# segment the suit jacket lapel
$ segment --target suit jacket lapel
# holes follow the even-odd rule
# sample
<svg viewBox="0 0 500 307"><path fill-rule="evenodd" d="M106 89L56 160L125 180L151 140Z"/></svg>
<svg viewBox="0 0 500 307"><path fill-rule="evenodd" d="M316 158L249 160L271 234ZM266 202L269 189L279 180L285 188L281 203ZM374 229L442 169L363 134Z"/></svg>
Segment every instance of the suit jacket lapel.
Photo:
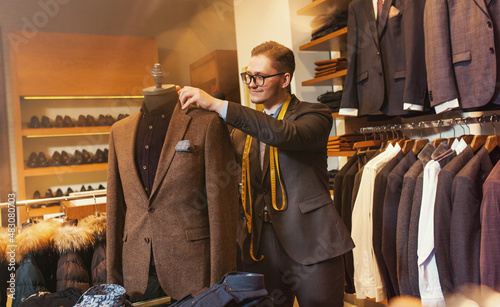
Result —
<svg viewBox="0 0 500 307"><path fill-rule="evenodd" d="M135 113L130 116L130 120L132 125L130 128L133 133L133 137L128 137L130 130L128 129L124 132L128 136L121 139L121 140L125 149L126 154L119 157L124 160L121 162L125 165L132 165L135 167L126 167L128 173L125 175L129 178L133 178L133 186L137 191L140 195L147 199L147 195L142 185L137 169L135 159L135 148L137 135L138 125L142 114L140 111Z"/></svg>
<svg viewBox="0 0 500 307"><path fill-rule="evenodd" d="M154 181L153 187L151 193L151 197L155 194L158 188L169 168L175 153L175 147L178 142L182 140L191 119L186 113L189 108L185 110L181 110L180 103L177 103L171 118L160 157L158 166Z"/></svg>
<svg viewBox="0 0 500 307"><path fill-rule="evenodd" d="M383 6L382 12L381 12L378 20L377 21L378 29L377 27L378 36L379 40L386 26L390 9L392 4L392 0L385 0Z"/></svg>
<svg viewBox="0 0 500 307"><path fill-rule="evenodd" d="M488 8L487 8L491 1L492 0L474 0L475 3L480 7L483 12L484 13L488 16L489 16L489 12Z"/></svg>
<svg viewBox="0 0 500 307"><path fill-rule="evenodd" d="M377 31L377 27L374 12L373 4L372 0L364 0L363 5L364 12L366 16L365 19L367 23L377 48L379 48L379 43ZM358 31L363 31L366 29L358 29Z"/></svg>

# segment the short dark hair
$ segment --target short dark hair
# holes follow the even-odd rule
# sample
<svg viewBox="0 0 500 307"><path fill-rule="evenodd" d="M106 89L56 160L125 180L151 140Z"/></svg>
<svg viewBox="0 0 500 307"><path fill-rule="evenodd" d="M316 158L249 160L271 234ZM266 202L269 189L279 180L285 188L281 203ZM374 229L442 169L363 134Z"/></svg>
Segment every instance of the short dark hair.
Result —
<svg viewBox="0 0 500 307"><path fill-rule="evenodd" d="M280 73L285 72L290 74L290 79L292 79L295 68L295 61L293 51L285 46L274 41L267 41L253 48L251 52L251 57L255 56L262 55L266 56L272 60L272 66Z"/></svg>

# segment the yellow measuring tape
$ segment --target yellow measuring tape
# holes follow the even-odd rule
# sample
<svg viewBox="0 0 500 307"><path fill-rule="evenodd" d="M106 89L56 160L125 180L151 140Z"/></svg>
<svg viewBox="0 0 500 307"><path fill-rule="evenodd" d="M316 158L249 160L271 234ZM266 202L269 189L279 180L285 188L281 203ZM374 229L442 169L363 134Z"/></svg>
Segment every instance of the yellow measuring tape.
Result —
<svg viewBox="0 0 500 307"><path fill-rule="evenodd" d="M241 196L243 208L244 209L247 222L247 229L249 234L251 234L250 253L251 258L255 261L260 261L265 257L261 256L259 260L254 256L253 251L252 213L251 187L250 176L250 169L249 156L252 139L251 135L247 135L244 150L242 162L242 187ZM286 205L284 189L283 183L281 179L279 170L278 153L277 148L270 146L270 172L271 178L272 198L273 208L277 211L281 211L285 209ZM282 205L279 209L276 202L276 173L277 173L280 184L282 195ZM283 120L292 97L288 94L287 98L282 107L277 118L279 120ZM248 192L248 203L247 200L247 190ZM247 207L249 208L247 213Z"/></svg>

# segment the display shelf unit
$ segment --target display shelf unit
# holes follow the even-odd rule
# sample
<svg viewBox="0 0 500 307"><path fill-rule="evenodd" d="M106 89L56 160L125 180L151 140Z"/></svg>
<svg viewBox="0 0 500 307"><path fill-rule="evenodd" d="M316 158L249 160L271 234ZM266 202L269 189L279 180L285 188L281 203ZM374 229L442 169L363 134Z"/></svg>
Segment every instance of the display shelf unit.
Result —
<svg viewBox="0 0 500 307"><path fill-rule="evenodd" d="M350 157L355 155L356 151L328 151L327 153L328 157Z"/></svg>
<svg viewBox="0 0 500 307"><path fill-rule="evenodd" d="M17 199L21 201L31 198L32 189L29 185L36 181L38 185L57 177L63 185L65 176L78 173L77 180L83 173L94 174L100 173L99 177L106 177L107 163L101 163L50 167L26 168L26 158L31 150L40 144L47 147L74 146L63 142L82 144L91 144L99 139L101 143L94 146L101 146L105 140L100 136L109 134L110 126L54 128L29 128L26 119L33 115L42 116L44 111L56 106L57 112L91 112L96 104L95 100L99 99L98 106L116 118L117 114L112 114L123 107L138 110L142 99L142 89L153 84L150 74L154 64L158 62L158 51L156 39L145 37L113 36L78 34L11 31L9 37L24 37L29 34L29 40L10 40L10 58L16 159L17 183ZM54 206L30 211L29 216L40 215L47 211L54 211ZM27 216L27 210L20 208L20 224ZM78 184L88 183L84 181Z"/></svg>
<svg viewBox="0 0 500 307"><path fill-rule="evenodd" d="M302 45L299 48L299 50L304 51L322 51L341 50L345 51L346 43L347 31L347 27L341 29L326 35L310 42Z"/></svg>
<svg viewBox="0 0 500 307"><path fill-rule="evenodd" d="M338 78L345 76L347 72L347 69L345 69L328 75L308 80L302 82L302 86L325 86L332 85L332 80Z"/></svg>

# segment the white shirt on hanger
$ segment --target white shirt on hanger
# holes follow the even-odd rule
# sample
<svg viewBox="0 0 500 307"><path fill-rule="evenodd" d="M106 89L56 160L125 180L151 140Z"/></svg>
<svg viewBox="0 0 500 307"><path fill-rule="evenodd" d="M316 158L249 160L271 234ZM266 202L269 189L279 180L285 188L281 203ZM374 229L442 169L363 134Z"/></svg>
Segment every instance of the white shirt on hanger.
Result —
<svg viewBox="0 0 500 307"><path fill-rule="evenodd" d="M359 189L353 209L352 216L352 238L356 246L353 250L354 270L354 280L357 298L374 298L378 301L386 300L386 292L380 274L373 249L373 221L372 217L373 207L373 196L375 188L374 183L376 176L385 165L402 150L398 143L395 146L389 145L387 149L382 153L368 162L364 167Z"/></svg>

